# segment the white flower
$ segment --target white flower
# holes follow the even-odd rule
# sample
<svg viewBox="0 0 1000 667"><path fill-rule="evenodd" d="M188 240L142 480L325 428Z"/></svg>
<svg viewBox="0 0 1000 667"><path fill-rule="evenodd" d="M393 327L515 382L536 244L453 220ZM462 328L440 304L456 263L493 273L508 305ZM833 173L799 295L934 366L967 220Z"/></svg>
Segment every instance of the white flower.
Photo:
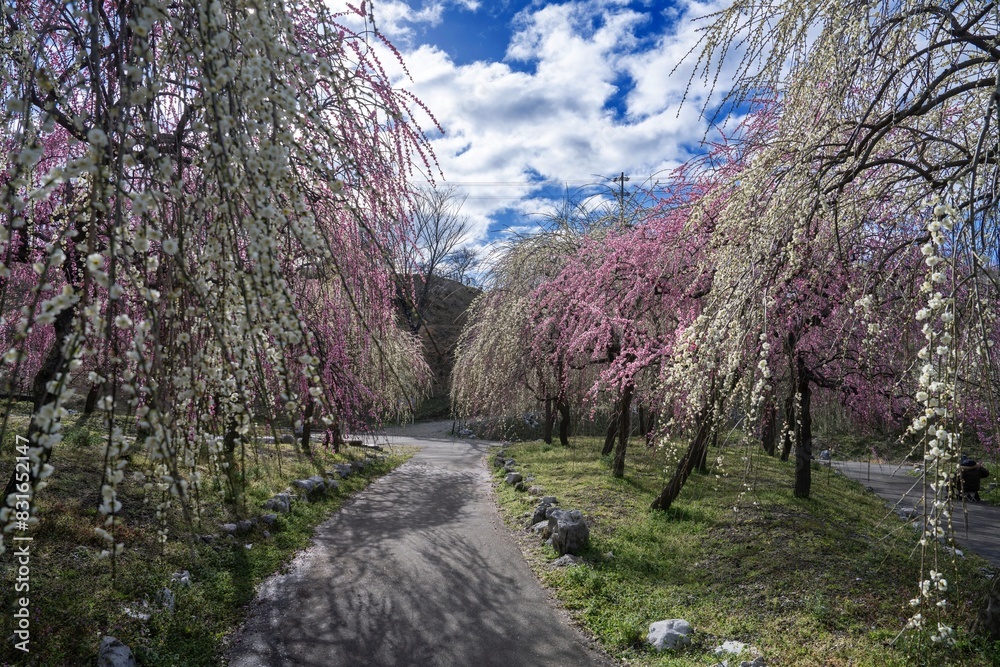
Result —
<svg viewBox="0 0 1000 667"><path fill-rule="evenodd" d="M96 147L103 147L107 145L108 141L107 137L104 131L98 128L93 128L87 132L87 139L90 144Z"/></svg>
<svg viewBox="0 0 1000 667"><path fill-rule="evenodd" d="M176 239L169 238L163 241L162 246L163 252L168 255L173 255L177 253L179 249L179 245Z"/></svg>

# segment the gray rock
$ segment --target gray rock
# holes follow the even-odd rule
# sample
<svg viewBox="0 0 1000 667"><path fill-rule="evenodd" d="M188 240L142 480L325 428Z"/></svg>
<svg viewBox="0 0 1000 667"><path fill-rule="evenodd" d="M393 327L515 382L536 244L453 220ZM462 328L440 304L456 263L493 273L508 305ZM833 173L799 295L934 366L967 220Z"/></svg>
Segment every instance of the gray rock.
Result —
<svg viewBox="0 0 1000 667"><path fill-rule="evenodd" d="M260 518L263 523L268 526L273 526L277 519L277 514L266 514L261 516Z"/></svg>
<svg viewBox="0 0 1000 667"><path fill-rule="evenodd" d="M509 472L505 478L505 482L510 485L514 485L522 481L522 477L520 473L513 472Z"/></svg>
<svg viewBox="0 0 1000 667"><path fill-rule="evenodd" d="M315 482L311 479L300 479L292 481L292 486L301 490L307 495L309 495L313 493L316 487Z"/></svg>
<svg viewBox="0 0 1000 667"><path fill-rule="evenodd" d="M291 510L291 504L292 500L290 494L284 493L279 493L264 503L264 508L276 511L282 513L289 513Z"/></svg>
<svg viewBox="0 0 1000 667"><path fill-rule="evenodd" d="M241 535L249 533L253 528L255 522L249 519L245 519L237 522L237 528L236 533Z"/></svg>
<svg viewBox="0 0 1000 667"><path fill-rule="evenodd" d="M102 638L99 650L98 663L98 667L136 667L136 661L130 649L115 637L107 636Z"/></svg>
<svg viewBox="0 0 1000 667"><path fill-rule="evenodd" d="M519 492L526 492L527 488L526 484L522 481L514 484L514 489Z"/></svg>
<svg viewBox="0 0 1000 667"><path fill-rule="evenodd" d="M528 488L528 493L535 496L542 496L544 493L544 488L537 486L532 486Z"/></svg>
<svg viewBox="0 0 1000 667"><path fill-rule="evenodd" d="M356 472L362 472L366 469L367 465L366 460L355 460L351 462L352 469Z"/></svg>
<svg viewBox="0 0 1000 667"><path fill-rule="evenodd" d="M731 640L723 641L723 644L715 648L714 651L715 655L720 656L726 654L737 655L747 650L748 645L742 642Z"/></svg>
<svg viewBox="0 0 1000 667"><path fill-rule="evenodd" d="M294 436L290 434L284 434L279 437L279 442L282 444L294 444L295 440Z"/></svg>
<svg viewBox="0 0 1000 667"><path fill-rule="evenodd" d="M548 518L548 513L557 502L556 496L545 496L534 510L529 524L534 525Z"/></svg>
<svg viewBox="0 0 1000 667"><path fill-rule="evenodd" d="M820 452L819 459L821 461L831 461L832 457L832 453L829 449L825 449Z"/></svg>
<svg viewBox="0 0 1000 667"><path fill-rule="evenodd" d="M494 467L500 468L504 467L507 459L506 453L501 450L495 454L493 462Z"/></svg>
<svg viewBox="0 0 1000 667"><path fill-rule="evenodd" d="M150 614L139 609L141 608L124 605L123 608L123 612L125 616L139 620L144 622L149 620ZM143 607L148 609L148 604L144 600Z"/></svg>
<svg viewBox="0 0 1000 667"><path fill-rule="evenodd" d="M227 523L221 525L221 531L227 535L236 535L238 528L236 523Z"/></svg>
<svg viewBox="0 0 1000 667"><path fill-rule="evenodd" d="M183 587L190 587L191 584L189 571L185 570L174 573L171 576L171 582L179 585Z"/></svg>
<svg viewBox="0 0 1000 667"><path fill-rule="evenodd" d="M541 535L542 540L547 540L551 535L549 528L549 523L547 519L542 521L538 522L531 527L532 532Z"/></svg>
<svg viewBox="0 0 1000 667"><path fill-rule="evenodd" d="M264 530L262 534L263 538L266 539L270 537L271 535L269 531L265 530Z"/></svg>
<svg viewBox="0 0 1000 667"><path fill-rule="evenodd" d="M742 661L739 667L766 667L766 662L762 656L756 658L752 661Z"/></svg>
<svg viewBox="0 0 1000 667"><path fill-rule="evenodd" d="M570 554L566 554L555 560L552 564L553 567L563 567L581 564L583 562L581 558L574 556Z"/></svg>
<svg viewBox="0 0 1000 667"><path fill-rule="evenodd" d="M551 536L550 543L560 556L569 553L578 554L589 542L589 528L580 510L564 510L552 509L547 514Z"/></svg>
<svg viewBox="0 0 1000 667"><path fill-rule="evenodd" d="M341 463L339 464L334 464L333 471L329 471L327 475L337 475L340 479L345 479L350 476L353 472L353 467L349 464L345 464Z"/></svg>
<svg viewBox="0 0 1000 667"><path fill-rule="evenodd" d="M326 489L328 493L335 492L339 492L339 481L331 477L327 477L324 481Z"/></svg>
<svg viewBox="0 0 1000 667"><path fill-rule="evenodd" d="M677 648L691 644L690 634L694 631L687 621L682 619L670 619L652 623L649 627L647 642L659 651Z"/></svg>
<svg viewBox="0 0 1000 667"><path fill-rule="evenodd" d="M158 592L156 596L156 604L171 613L174 611L176 601L176 597L171 589L165 587Z"/></svg>

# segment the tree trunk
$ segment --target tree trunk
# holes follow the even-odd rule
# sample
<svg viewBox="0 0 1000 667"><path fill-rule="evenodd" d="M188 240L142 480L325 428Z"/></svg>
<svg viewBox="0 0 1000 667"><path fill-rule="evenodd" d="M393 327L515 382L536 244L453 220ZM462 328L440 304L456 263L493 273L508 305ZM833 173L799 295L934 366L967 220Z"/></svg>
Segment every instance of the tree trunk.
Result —
<svg viewBox="0 0 1000 667"><path fill-rule="evenodd" d="M766 453L773 457L776 455L776 442L777 438L776 425L776 408L772 402L768 400L763 417L762 434L762 444Z"/></svg>
<svg viewBox="0 0 1000 667"><path fill-rule="evenodd" d="M99 386L95 384L91 386L90 390L88 392L83 410L83 417L89 417L94 413L99 395Z"/></svg>
<svg viewBox="0 0 1000 667"><path fill-rule="evenodd" d="M794 496L800 498L809 498L811 478L812 440L810 406L811 392L809 375L805 367L804 359L798 357L798 389L800 396L800 421L796 447L796 474L794 490Z"/></svg>
<svg viewBox="0 0 1000 667"><path fill-rule="evenodd" d="M705 459L710 435L712 431L712 415L710 411L705 410L701 419L695 436L677 467L670 481L651 505L651 509L667 511L679 495L685 483L697 464Z"/></svg>
<svg viewBox="0 0 1000 667"><path fill-rule="evenodd" d="M655 441L654 436L656 428L656 414L654 410L649 410L646 417L646 425L645 440L648 448L653 448L655 445Z"/></svg>
<svg viewBox="0 0 1000 667"><path fill-rule="evenodd" d="M559 431L560 443L563 447L569 447L570 411L568 402L564 399L557 400L557 406L560 416L560 427Z"/></svg>
<svg viewBox="0 0 1000 667"><path fill-rule="evenodd" d="M784 428L782 434L782 451L780 460L788 462L793 441L792 435L795 429L795 416L794 379L791 379L791 393L785 400L785 419Z"/></svg>
<svg viewBox="0 0 1000 667"><path fill-rule="evenodd" d="M638 408L639 432L640 435L645 436L648 431L648 425L646 417L646 411L643 405L639 405Z"/></svg>
<svg viewBox="0 0 1000 667"><path fill-rule="evenodd" d="M552 405L554 399L546 398L544 402L545 408L545 415L543 427L543 441L547 444L552 444L552 439L555 417L556 416Z"/></svg>
<svg viewBox="0 0 1000 667"><path fill-rule="evenodd" d="M58 373L66 372L67 359L63 356L63 346L71 330L76 306L72 306L63 310L54 319L54 340L42 364L34 377L32 386L33 406L32 418L25 436L34 448L38 429L34 417L42 407L54 399L54 395L48 389L47 384L54 379ZM4 504L4 500L16 490L17 471L15 466L6 484L0 506ZM40 453L41 460L38 469L48 462L52 452L51 448L45 448ZM35 466L29 466L29 479L32 486L36 483Z"/></svg>
<svg viewBox="0 0 1000 667"><path fill-rule="evenodd" d="M700 473L708 473L707 456L709 446L702 447L701 456L698 460L697 468ZM710 447L717 450L718 444L718 431L713 429Z"/></svg>
<svg viewBox="0 0 1000 667"><path fill-rule="evenodd" d="M614 451L614 456L612 468L612 474L616 477L623 477L624 469L630 426L630 409L634 389L633 385L629 384L624 388L620 401L620 407L618 419L618 441Z"/></svg>
<svg viewBox="0 0 1000 667"><path fill-rule="evenodd" d="M227 464L226 473L230 485L231 495L230 500L234 506L238 506L242 503L243 495L242 491L243 487L241 476L238 472L238 467L235 454L236 446L242 440L235 428L235 424L230 424L226 431L223 439L224 451L224 457Z"/></svg>
<svg viewBox="0 0 1000 667"><path fill-rule="evenodd" d="M301 439L301 447L308 457L312 459L311 441L311 421L314 411L314 402L311 396L310 396L305 409L304 414Z"/></svg>
<svg viewBox="0 0 1000 667"><path fill-rule="evenodd" d="M604 445L601 454L603 456L610 455L613 449L618 429L618 412L613 412L610 418L606 434ZM616 400L616 409L619 407Z"/></svg>
<svg viewBox="0 0 1000 667"><path fill-rule="evenodd" d="M985 636L991 641L1000 640L1000 573L993 575L986 599L971 627L973 633Z"/></svg>
<svg viewBox="0 0 1000 667"><path fill-rule="evenodd" d="M344 443L341 431L339 419L335 419L327 431L327 439L332 446L335 453L340 453L341 447ZM453 421L452 433L454 434L455 428Z"/></svg>

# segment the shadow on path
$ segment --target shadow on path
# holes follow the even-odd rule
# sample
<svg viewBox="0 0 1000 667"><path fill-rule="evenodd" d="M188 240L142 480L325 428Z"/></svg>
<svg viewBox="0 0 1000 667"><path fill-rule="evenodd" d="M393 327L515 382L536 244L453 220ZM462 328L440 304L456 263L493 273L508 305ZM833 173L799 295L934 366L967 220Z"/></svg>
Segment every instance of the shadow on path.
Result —
<svg viewBox="0 0 1000 667"><path fill-rule="evenodd" d="M891 506L899 508L914 508L917 520L923 513L925 505L924 492L920 479L910 474L911 466L858 462L838 462L833 462L833 467L852 479L871 489ZM979 503L955 503L954 511L955 540L960 547L974 551L996 567L1000 567L1000 507ZM926 502L933 501L931 495Z"/></svg>
<svg viewBox="0 0 1000 667"><path fill-rule="evenodd" d="M316 530L313 546L294 559L288 574L270 577L262 586L247 624L235 637L228 659L232 667L301 665L318 667L409 666L583 667L615 664L598 652L555 610L503 527L489 495L489 477L482 462L487 445L476 442L392 436L391 442L423 447L410 462L377 481Z"/></svg>

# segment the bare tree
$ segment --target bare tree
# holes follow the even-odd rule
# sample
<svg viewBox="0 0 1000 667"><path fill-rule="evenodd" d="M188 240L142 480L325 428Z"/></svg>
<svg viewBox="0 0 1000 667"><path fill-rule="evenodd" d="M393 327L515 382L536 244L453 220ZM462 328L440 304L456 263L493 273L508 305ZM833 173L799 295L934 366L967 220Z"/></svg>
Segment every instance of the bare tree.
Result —
<svg viewBox="0 0 1000 667"><path fill-rule="evenodd" d="M471 246L464 246L452 252L444 258L442 275L463 284L475 284L476 280L471 274L479 265L481 261L479 251Z"/></svg>
<svg viewBox="0 0 1000 667"><path fill-rule="evenodd" d="M424 323L424 313L433 280L447 263L447 258L454 253L471 228L469 218L460 212L466 198L459 195L454 186L430 188L416 192L412 216L417 248L417 266L423 276L415 295L415 300L408 316L411 328L414 333L418 332Z"/></svg>

